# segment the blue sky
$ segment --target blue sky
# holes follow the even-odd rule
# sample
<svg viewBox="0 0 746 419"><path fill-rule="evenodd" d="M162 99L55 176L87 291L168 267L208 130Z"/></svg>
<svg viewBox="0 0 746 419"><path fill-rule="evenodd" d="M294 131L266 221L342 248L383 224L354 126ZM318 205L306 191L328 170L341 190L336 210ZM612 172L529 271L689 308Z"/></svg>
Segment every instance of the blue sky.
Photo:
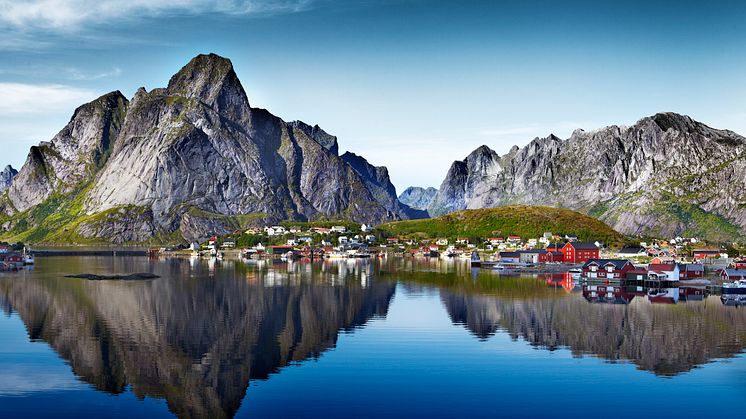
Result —
<svg viewBox="0 0 746 419"><path fill-rule="evenodd" d="M322 0L98 0L0 0L0 137L2 162L21 166L31 145L49 139L66 124L76 106L117 88L130 98L138 87L159 88L195 54L215 52L231 59L253 106L265 108L288 121L298 119L317 125L339 137L340 149L354 151L378 165L386 165L399 192L409 185L438 186L453 160L460 159L483 143L501 153L550 132L565 138L576 128L592 129L611 124L629 124L660 111L678 111L715 127L746 134L746 5L733 1L688 2L684 1L496 1L352 0L341 2Z"/></svg>

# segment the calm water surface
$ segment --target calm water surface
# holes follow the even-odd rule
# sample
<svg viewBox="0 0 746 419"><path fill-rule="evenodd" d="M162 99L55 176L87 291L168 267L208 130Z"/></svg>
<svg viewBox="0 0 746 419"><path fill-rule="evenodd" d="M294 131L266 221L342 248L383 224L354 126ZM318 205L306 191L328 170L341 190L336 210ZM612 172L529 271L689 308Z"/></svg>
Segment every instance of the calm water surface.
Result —
<svg viewBox="0 0 746 419"><path fill-rule="evenodd" d="M719 412L739 416L746 399L746 308L725 306L718 297L679 298L677 304L654 304L644 295L605 299L593 298L564 277L530 276L517 277L472 270L463 262L402 259L284 264L257 262L95 257L40 257L34 270L0 274L0 306L6 314L0 318L0 417L383 417L496 417L571 417L597 415L648 417L703 417ZM147 281L90 281L62 277L71 273L126 273L155 272L163 278Z"/></svg>

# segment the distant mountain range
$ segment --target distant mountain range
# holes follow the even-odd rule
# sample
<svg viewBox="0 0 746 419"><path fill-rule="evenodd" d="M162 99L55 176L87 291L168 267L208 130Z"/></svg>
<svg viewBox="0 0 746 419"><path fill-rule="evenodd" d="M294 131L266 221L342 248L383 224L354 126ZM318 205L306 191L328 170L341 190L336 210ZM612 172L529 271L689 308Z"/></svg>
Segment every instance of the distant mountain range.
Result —
<svg viewBox="0 0 746 419"><path fill-rule="evenodd" d="M197 56L171 78L167 87L147 91L141 87L130 101L116 90L78 108L67 126L50 141L32 147L25 163L11 183L3 173L2 184L6 189L0 199L0 221L6 238L22 240L84 243L88 241L143 242L153 239L196 239L232 231L253 223L270 223L282 220L346 219L373 224L427 215L399 203L386 169L372 166L362 157L349 153L339 157L337 139L320 128L297 121L287 123L263 109L252 108L229 60L213 54Z"/></svg>
<svg viewBox="0 0 746 419"><path fill-rule="evenodd" d="M626 235L650 235L658 237L691 236L717 241L731 241L743 236L746 225L746 154L746 138L731 131L713 129L688 117L673 113L661 113L642 119L630 127L612 126L592 131L576 130L566 141L553 135L545 138L536 138L523 148L514 147L502 157L487 146L478 147L462 161L454 162L436 194L430 199L405 200L427 210L432 217L458 210L495 207L511 204L545 205L570 209L593 215Z"/></svg>
<svg viewBox="0 0 746 419"><path fill-rule="evenodd" d="M6 240L89 244L103 242L127 243L200 239L253 225L289 220L318 220L343 219L372 224L442 215L457 210L523 204L561 207L592 215L625 234L665 237L683 235L728 242L742 236L746 227L746 164L743 157L746 139L731 131L714 129L680 114L662 113L642 119L630 127L612 126L593 131L576 130L566 141L553 135L536 139L501 156L487 146L477 148L462 161L454 161L439 189L411 187L397 197L386 168L371 165L365 158L349 152L339 156L337 138L302 121L285 122L264 109L252 108L229 60L213 54L197 56L171 78L167 87L147 91L141 87L130 100L116 90L76 109L69 123L50 141L32 147L25 163L18 173L9 166L0 173L0 237Z"/></svg>

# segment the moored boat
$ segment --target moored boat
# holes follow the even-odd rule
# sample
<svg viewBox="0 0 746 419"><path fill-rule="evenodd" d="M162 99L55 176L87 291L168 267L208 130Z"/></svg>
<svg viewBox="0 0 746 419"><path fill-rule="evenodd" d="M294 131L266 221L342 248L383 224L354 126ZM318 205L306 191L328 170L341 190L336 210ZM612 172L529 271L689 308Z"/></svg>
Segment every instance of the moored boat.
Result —
<svg viewBox="0 0 746 419"><path fill-rule="evenodd" d="M746 280L737 280L730 283L724 283L722 286L722 293L726 295L731 295L735 294L740 295L746 295Z"/></svg>
<svg viewBox="0 0 746 419"><path fill-rule="evenodd" d="M476 250L471 253L471 267L481 267L481 260L479 255L477 251Z"/></svg>

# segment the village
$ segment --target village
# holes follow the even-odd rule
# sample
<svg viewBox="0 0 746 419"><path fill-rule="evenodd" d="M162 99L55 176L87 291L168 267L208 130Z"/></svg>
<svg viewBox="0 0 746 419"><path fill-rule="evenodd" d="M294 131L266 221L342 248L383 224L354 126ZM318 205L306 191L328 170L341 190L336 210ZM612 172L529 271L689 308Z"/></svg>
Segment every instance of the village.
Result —
<svg viewBox="0 0 746 419"><path fill-rule="evenodd" d="M724 249L706 244L695 238L674 237L668 240L650 240L613 249L598 241L582 241L570 234L563 235L546 232L539 237L526 238L514 235L482 238L453 237L447 238L387 237L385 232L365 224L343 223L337 224L298 226L276 225L237 231L229 235L212 237L204 243L192 243L188 249L164 248L151 250L158 253L188 253L192 256L222 258L232 256L252 259L273 258L285 261L398 257L461 259L468 260L472 267L504 272L568 273L586 281L646 287L675 284L681 281L700 281L700 286L710 282L732 284L734 293L739 293L742 285L746 294L746 281L746 260L738 255L729 255ZM729 291L727 285L722 288Z"/></svg>
<svg viewBox="0 0 746 419"><path fill-rule="evenodd" d="M308 261L326 259L360 259L394 257L462 259L473 268L499 271L504 274L525 273L558 274L587 284L583 291L598 301L606 301L622 291L661 289L682 283L703 288L716 286L721 294L746 295L746 258L733 257L719 247L709 246L695 238L676 237L669 240L652 240L613 249L598 241L581 241L575 236L546 232L539 237L526 238L514 235L482 238L454 237L429 238L415 237L388 237L384 231L368 225L345 222L307 225L275 225L236 231L231 234L210 237L206 242L149 249L146 253L152 256L183 256L213 258L275 259L282 261ZM0 245L0 271L13 271L34 263L33 253L21 245ZM598 299L605 291L608 296Z"/></svg>

